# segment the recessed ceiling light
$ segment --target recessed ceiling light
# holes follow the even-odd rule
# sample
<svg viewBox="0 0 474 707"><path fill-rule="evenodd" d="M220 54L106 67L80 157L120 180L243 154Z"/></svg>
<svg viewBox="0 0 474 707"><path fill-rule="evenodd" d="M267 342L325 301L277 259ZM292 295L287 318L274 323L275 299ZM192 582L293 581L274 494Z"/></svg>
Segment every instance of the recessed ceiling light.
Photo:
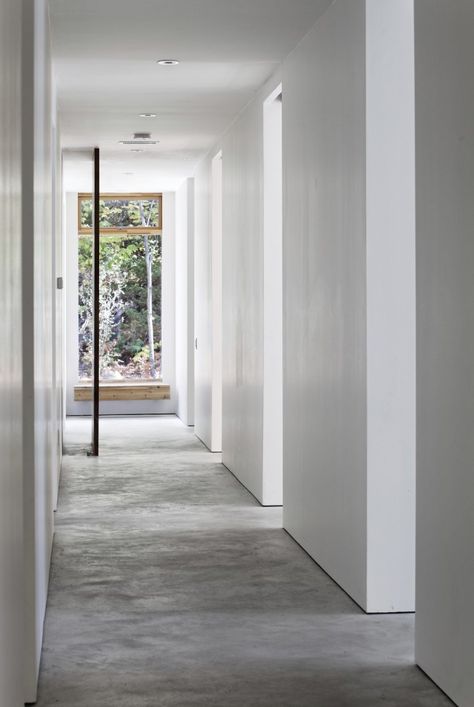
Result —
<svg viewBox="0 0 474 707"><path fill-rule="evenodd" d="M123 174L126 176L132 176L135 174L132 172L124 172Z"/></svg>
<svg viewBox="0 0 474 707"><path fill-rule="evenodd" d="M129 151L136 153L140 153L144 152L144 150L136 148L134 148Z"/></svg>
<svg viewBox="0 0 474 707"><path fill-rule="evenodd" d="M156 118L157 116L157 114L153 113L141 113L140 112L139 117L144 118Z"/></svg>
<svg viewBox="0 0 474 707"><path fill-rule="evenodd" d="M158 64L164 66L174 66L179 64L180 63L178 60L172 59L162 59L157 61Z"/></svg>

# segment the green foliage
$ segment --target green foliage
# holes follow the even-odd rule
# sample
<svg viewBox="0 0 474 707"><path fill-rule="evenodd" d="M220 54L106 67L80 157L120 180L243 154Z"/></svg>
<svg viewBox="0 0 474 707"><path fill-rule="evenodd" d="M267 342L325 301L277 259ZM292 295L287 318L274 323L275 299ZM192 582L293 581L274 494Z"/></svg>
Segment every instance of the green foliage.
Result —
<svg viewBox="0 0 474 707"><path fill-rule="evenodd" d="M105 378L118 377L133 378L159 376L161 357L161 236L149 236L148 241L152 265L153 298L152 302L154 346L156 365L156 372L151 365L147 321L147 275L144 236L100 236L100 325L99 336L100 342L101 376ZM92 238L88 236L79 236L79 373L81 378L91 377L92 365Z"/></svg>
<svg viewBox="0 0 474 707"><path fill-rule="evenodd" d="M123 199L103 200L100 201L100 228L115 228L120 229L143 226L158 227L160 222L159 205L159 201L155 199L132 200L124 198ZM80 208L81 226L85 228L92 228L93 222L93 208L91 199L83 199L80 203Z"/></svg>

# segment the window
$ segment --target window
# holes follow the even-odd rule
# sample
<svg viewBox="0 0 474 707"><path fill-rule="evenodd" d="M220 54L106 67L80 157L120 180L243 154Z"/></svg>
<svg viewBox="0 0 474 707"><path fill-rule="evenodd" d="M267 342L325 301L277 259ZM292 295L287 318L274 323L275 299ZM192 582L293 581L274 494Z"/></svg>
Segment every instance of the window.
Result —
<svg viewBox="0 0 474 707"><path fill-rule="evenodd" d="M162 198L160 194L105 194L100 203L100 351L100 375L103 380L161 379L161 334ZM92 199L91 194L80 194L78 201L79 223L78 254L79 268L79 380L86 380L92 377Z"/></svg>

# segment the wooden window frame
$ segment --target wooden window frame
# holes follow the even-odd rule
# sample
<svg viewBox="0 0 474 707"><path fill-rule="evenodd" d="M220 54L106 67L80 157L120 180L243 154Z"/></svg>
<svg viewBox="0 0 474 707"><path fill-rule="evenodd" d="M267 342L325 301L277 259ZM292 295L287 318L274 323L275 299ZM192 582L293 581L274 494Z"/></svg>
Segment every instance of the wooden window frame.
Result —
<svg viewBox="0 0 474 707"><path fill-rule="evenodd" d="M99 196L101 201L114 200L126 200L130 201L149 200L155 199L159 204L159 225L151 227L136 226L119 228L113 227L105 227L100 229L100 235L132 236L149 235L162 235L162 193L103 193ZM81 221L81 202L93 200L93 193L78 193L78 235L93 235L93 228L82 226Z"/></svg>

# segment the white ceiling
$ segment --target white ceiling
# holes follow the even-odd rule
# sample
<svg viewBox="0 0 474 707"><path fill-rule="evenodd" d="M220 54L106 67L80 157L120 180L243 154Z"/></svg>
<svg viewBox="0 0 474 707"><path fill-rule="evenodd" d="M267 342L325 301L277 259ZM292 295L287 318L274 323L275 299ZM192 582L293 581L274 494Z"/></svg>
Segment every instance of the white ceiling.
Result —
<svg viewBox="0 0 474 707"><path fill-rule="evenodd" d="M183 179L191 174L196 163L212 146L225 129L330 4L330 0L50 0L53 37L53 52L64 147L75 149L98 145L102 151L102 189L107 190L174 190ZM66 187L84 190L91 189L90 166L86 159L68 158L65 163ZM117 144L137 131L150 131L159 144L140 153L132 153L129 147ZM180 59L179 67L162 67L155 62L163 57ZM138 113L157 112L157 119L140 119Z"/></svg>

